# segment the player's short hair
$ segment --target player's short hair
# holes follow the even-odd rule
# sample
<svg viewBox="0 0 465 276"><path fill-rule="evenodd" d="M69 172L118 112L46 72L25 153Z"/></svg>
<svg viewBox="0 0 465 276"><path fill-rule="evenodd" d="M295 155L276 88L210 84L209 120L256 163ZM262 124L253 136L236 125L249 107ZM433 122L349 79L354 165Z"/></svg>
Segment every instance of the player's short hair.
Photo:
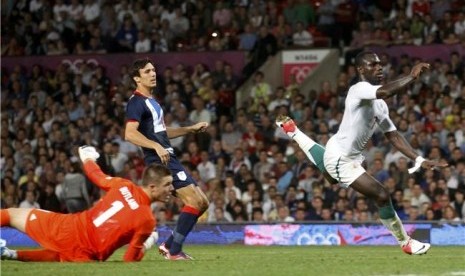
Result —
<svg viewBox="0 0 465 276"><path fill-rule="evenodd" d="M365 60L367 56L374 55L376 55L377 54L372 51L361 51L355 58L355 66L358 67L363 65Z"/></svg>
<svg viewBox="0 0 465 276"><path fill-rule="evenodd" d="M142 186L147 186L151 183L156 182L160 179L166 176L171 175L171 171L165 166L160 164L156 164L154 163L145 168L145 169L142 176Z"/></svg>
<svg viewBox="0 0 465 276"><path fill-rule="evenodd" d="M149 63L153 64L153 63L149 58L146 58L142 59L138 59L133 62L130 73L131 78L138 77L140 77L140 73L139 70L143 68Z"/></svg>

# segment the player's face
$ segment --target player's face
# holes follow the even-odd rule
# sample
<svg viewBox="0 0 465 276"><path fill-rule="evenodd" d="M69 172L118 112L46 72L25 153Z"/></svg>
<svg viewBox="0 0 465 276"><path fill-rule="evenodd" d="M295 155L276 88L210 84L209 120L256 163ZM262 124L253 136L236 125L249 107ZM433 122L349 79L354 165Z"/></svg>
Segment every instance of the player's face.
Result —
<svg viewBox="0 0 465 276"><path fill-rule="evenodd" d="M135 77L137 84L147 88L152 88L156 87L156 71L154 66L150 63L148 63L144 68L140 69L139 70L140 77Z"/></svg>
<svg viewBox="0 0 465 276"><path fill-rule="evenodd" d="M372 55L369 55L365 57L364 64L359 68L360 72L360 74L364 76L365 80L374 85L380 84L383 79L383 75L381 62L379 58L376 54Z"/></svg>
<svg viewBox="0 0 465 276"><path fill-rule="evenodd" d="M159 180L158 184L156 185L152 188L152 196L154 200L159 201L165 202L168 201L171 195L174 190L174 188L172 184L173 182L173 177L170 175L168 175Z"/></svg>

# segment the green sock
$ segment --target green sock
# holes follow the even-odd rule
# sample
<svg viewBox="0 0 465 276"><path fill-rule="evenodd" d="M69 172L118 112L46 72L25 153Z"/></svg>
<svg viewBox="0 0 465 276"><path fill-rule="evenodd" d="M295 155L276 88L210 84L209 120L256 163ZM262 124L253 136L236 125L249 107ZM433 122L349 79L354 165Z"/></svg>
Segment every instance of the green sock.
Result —
<svg viewBox="0 0 465 276"><path fill-rule="evenodd" d="M325 150L325 148L318 144L314 144L310 149L308 153L312 156L314 163L318 168L321 172L325 172L326 170L324 166L324 162L323 158Z"/></svg>
<svg viewBox="0 0 465 276"><path fill-rule="evenodd" d="M386 206L380 207L379 210L379 215L381 219L390 219L394 217L396 213L393 207L392 202L393 201L389 200L389 204Z"/></svg>

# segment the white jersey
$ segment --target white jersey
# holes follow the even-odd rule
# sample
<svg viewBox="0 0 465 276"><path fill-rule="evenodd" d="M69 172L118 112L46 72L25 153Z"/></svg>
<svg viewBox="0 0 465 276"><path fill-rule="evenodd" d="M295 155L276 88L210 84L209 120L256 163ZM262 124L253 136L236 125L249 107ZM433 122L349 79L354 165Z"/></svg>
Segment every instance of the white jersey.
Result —
<svg viewBox="0 0 465 276"><path fill-rule="evenodd" d="M376 99L376 92L380 85L373 85L367 82L361 81L350 87L345 102L345 109L342 121L338 131L335 135L331 137L326 146L326 151L337 152L342 156L346 156L352 158L360 156L368 141L372 136L377 126L377 124L384 133L396 130L396 128L389 116L389 111L387 105L383 99Z"/></svg>

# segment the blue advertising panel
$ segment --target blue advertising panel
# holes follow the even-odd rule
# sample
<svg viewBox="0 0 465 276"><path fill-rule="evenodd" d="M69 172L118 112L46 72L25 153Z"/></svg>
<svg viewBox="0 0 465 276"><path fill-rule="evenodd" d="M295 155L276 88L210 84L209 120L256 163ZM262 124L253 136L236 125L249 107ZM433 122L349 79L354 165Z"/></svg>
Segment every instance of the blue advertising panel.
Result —
<svg viewBox="0 0 465 276"><path fill-rule="evenodd" d="M431 239L431 244L450 245L465 245L465 225L461 224L438 224L433 226L430 233Z"/></svg>
<svg viewBox="0 0 465 276"><path fill-rule="evenodd" d="M251 225L229 224L198 224L189 235L186 240L186 244L213 244L218 245L235 244L258 245L286 245L290 246L315 245L396 245L397 243L390 233L383 225L379 224L261 224ZM409 236L424 242L429 242L434 245L465 245L465 224L404 224ZM8 246L35 247L39 245L23 233L15 229L3 226L0 230L0 237L7 241ZM174 226L159 226L158 229L160 237L159 242L164 241L171 233Z"/></svg>

